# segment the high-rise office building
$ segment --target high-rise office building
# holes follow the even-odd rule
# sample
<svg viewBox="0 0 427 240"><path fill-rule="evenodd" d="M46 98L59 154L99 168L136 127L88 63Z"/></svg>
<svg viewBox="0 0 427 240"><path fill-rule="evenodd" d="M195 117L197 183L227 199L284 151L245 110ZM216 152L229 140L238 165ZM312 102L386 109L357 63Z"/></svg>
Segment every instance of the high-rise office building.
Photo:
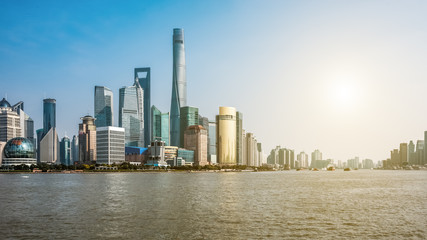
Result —
<svg viewBox="0 0 427 240"><path fill-rule="evenodd" d="M299 163L301 169L302 168L307 168L309 167L308 158L308 154L304 153L306 152L301 152L301 153L297 155L297 159Z"/></svg>
<svg viewBox="0 0 427 240"><path fill-rule="evenodd" d="M186 106L185 107L181 107L180 112L180 143L179 147L183 147L184 145L184 133L186 129L190 126L197 125L199 125L199 119L198 108L194 107Z"/></svg>
<svg viewBox="0 0 427 240"><path fill-rule="evenodd" d="M394 166L399 166L400 164L400 157L399 150L397 149L393 149L391 152L391 158L390 156L391 161L391 165Z"/></svg>
<svg viewBox="0 0 427 240"><path fill-rule="evenodd" d="M125 142L126 146L144 147L144 112L143 97L144 93L142 88L139 83L138 79L136 78L133 86L120 88L119 90L120 94L119 99L119 127L125 128Z"/></svg>
<svg viewBox="0 0 427 240"><path fill-rule="evenodd" d="M42 129L38 129L36 130L37 144L37 163L40 163L40 143L42 139L44 130Z"/></svg>
<svg viewBox="0 0 427 240"><path fill-rule="evenodd" d="M40 155L39 162L53 164L57 163L59 155L58 146L59 141L56 129L56 99L43 99L43 131L40 142Z"/></svg>
<svg viewBox="0 0 427 240"><path fill-rule="evenodd" d="M96 129L96 134L97 164L119 164L125 162L125 129L120 127L114 127L108 126L106 127L101 127Z"/></svg>
<svg viewBox="0 0 427 240"><path fill-rule="evenodd" d="M71 164L75 165L75 162L79 162L79 151L78 136L74 135L71 144Z"/></svg>
<svg viewBox="0 0 427 240"><path fill-rule="evenodd" d="M145 67L147 68L135 68L134 71L134 78L139 80L138 81L140 86L143 90L143 112L144 134L144 142L145 146L143 147L147 147L152 139L151 134L152 134L151 129L151 124L152 126L151 119L151 71L149 67ZM139 146L142 147L144 146Z"/></svg>
<svg viewBox="0 0 427 240"><path fill-rule="evenodd" d="M6 142L13 138L18 137L22 137L23 135L23 130L21 125L21 121L20 117L18 113L12 109L12 107L9 103L4 97L0 102L0 141L5 142Z"/></svg>
<svg viewBox="0 0 427 240"><path fill-rule="evenodd" d="M60 163L64 165L68 166L72 165L71 160L71 143L69 137L65 136L64 136L60 143L60 148L59 146L60 152Z"/></svg>
<svg viewBox="0 0 427 240"><path fill-rule="evenodd" d="M262 145L259 141L257 144L258 154L258 165L256 166L262 166L264 162L264 158L262 149Z"/></svg>
<svg viewBox="0 0 427 240"><path fill-rule="evenodd" d="M400 146L400 152L399 150L400 158L399 165L401 165L408 162L408 144L406 143L401 143Z"/></svg>
<svg viewBox="0 0 427 240"><path fill-rule="evenodd" d="M94 99L94 108L95 125L98 127L113 126L114 123L113 118L113 93L109 88L102 86L95 86Z"/></svg>
<svg viewBox="0 0 427 240"><path fill-rule="evenodd" d="M209 122L208 135L208 140L209 144L208 151L208 160L210 163L211 164L216 164L217 162L217 150L216 145L217 147L216 138L216 122Z"/></svg>
<svg viewBox="0 0 427 240"><path fill-rule="evenodd" d="M419 165L423 165L424 153L424 142L426 141L422 140L418 140L417 142L416 149L416 164Z"/></svg>
<svg viewBox="0 0 427 240"><path fill-rule="evenodd" d="M237 165L236 152L236 119L236 109L232 107L219 107L219 115L216 116L217 128L217 160L220 165Z"/></svg>
<svg viewBox="0 0 427 240"><path fill-rule="evenodd" d="M43 129L44 135L52 128L56 128L56 100L54 99L44 99L43 102Z"/></svg>
<svg viewBox="0 0 427 240"><path fill-rule="evenodd" d="M186 69L185 56L184 37L184 33L183 29L173 29L173 68L172 91L171 105L170 116L171 120L170 124L171 132L170 136L171 138L171 145L176 146L180 146L181 135L180 132L180 109L185 106L187 106L187 90Z"/></svg>
<svg viewBox="0 0 427 240"><path fill-rule="evenodd" d="M79 161L85 163L92 163L96 161L97 160L96 149L97 142L96 141L96 127L94 123L95 119L88 115L81 118L82 122L82 123L79 124Z"/></svg>
<svg viewBox="0 0 427 240"><path fill-rule="evenodd" d="M203 126L199 125L192 125L187 128L184 132L184 148L189 150L193 150L194 152L194 164L197 166L204 166L208 164L207 152L207 142L208 140L207 131Z"/></svg>
<svg viewBox="0 0 427 240"><path fill-rule="evenodd" d="M35 145L34 132L34 122L24 111L24 103L21 101L16 104L12 106L13 111L17 112L20 117L20 126L22 131L22 137L26 138L32 142L34 147Z"/></svg>
<svg viewBox="0 0 427 240"><path fill-rule="evenodd" d="M409 144L408 145L408 160L409 164L416 164L416 158L415 149L415 145L412 140L411 140Z"/></svg>
<svg viewBox="0 0 427 240"><path fill-rule="evenodd" d="M170 114L168 113L162 113L158 108L153 105L151 111L152 117L151 121L152 125L152 141L156 140L155 139L159 140L164 141L166 146L169 146L170 142Z"/></svg>
<svg viewBox="0 0 427 240"><path fill-rule="evenodd" d="M240 165L248 165L250 164L244 164L243 155L243 135L242 133L243 115L242 113L237 111L236 114L236 154L237 164ZM250 165L251 166L253 166L254 165ZM245 161L246 163L246 158Z"/></svg>

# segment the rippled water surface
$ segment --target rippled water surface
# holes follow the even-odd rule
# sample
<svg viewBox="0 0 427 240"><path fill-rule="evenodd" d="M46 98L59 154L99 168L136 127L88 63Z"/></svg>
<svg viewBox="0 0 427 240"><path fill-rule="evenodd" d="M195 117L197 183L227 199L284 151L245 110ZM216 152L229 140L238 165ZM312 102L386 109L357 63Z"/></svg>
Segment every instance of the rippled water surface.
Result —
<svg viewBox="0 0 427 240"><path fill-rule="evenodd" d="M347 172L338 170L334 172L322 171L318 172L302 171L243 173L117 173L95 174L0 174L0 238L39 239L171 239L334 239L427 239L427 171L385 171L363 170Z"/></svg>

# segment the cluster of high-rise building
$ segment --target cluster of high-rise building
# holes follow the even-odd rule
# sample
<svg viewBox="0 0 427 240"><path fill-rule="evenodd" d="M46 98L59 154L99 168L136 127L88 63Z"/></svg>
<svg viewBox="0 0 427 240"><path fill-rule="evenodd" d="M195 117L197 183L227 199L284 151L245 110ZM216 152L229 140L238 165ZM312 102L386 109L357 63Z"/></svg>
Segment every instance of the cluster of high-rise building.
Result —
<svg viewBox="0 0 427 240"><path fill-rule="evenodd" d="M388 169L393 169L400 168L408 166L423 166L427 164L427 151L424 150L427 149L427 130L424 133L424 140L417 140L416 146L412 140L408 143L401 143L398 149L391 150L390 154L390 158L386 159L381 162L383 168Z"/></svg>
<svg viewBox="0 0 427 240"><path fill-rule="evenodd" d="M243 114L232 107L220 107L215 120L211 121L207 118L200 115L198 108L187 104L187 88L184 34L183 29L174 29L172 42L173 46L173 55L172 88L170 112L165 113L160 111L155 105L151 105L151 69L147 67L134 69L133 85L118 89L119 95L118 124L115 126L113 105L114 97L113 91L105 86L95 86L94 93L94 116L88 115L81 117L78 134L71 137L65 136L59 140L56 128L56 99L43 99L43 128L36 131L37 135L36 142L34 136L34 123L24 111L22 102L12 106L4 99L0 102L1 109L0 120L0 147L5 146L8 141L17 137L28 138L33 144L34 152L33 156L37 163L72 165L76 163L91 164L110 164L128 161L135 164L146 164L156 166L172 166L191 165L202 166L210 164L259 166L263 164L262 148L253 133L247 132L243 129Z"/></svg>

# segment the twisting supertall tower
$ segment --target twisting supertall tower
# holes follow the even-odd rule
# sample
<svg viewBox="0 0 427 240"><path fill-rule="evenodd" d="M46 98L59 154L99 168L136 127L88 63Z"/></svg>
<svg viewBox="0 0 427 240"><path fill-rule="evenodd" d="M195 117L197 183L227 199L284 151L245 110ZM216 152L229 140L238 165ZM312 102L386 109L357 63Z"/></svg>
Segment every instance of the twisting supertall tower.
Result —
<svg viewBox="0 0 427 240"><path fill-rule="evenodd" d="M173 29L173 71L172 94L170 116L170 130L171 128L170 137L170 144L173 146L180 146L180 108L187 105L187 91L186 72L185 55L184 38L184 34L183 29Z"/></svg>

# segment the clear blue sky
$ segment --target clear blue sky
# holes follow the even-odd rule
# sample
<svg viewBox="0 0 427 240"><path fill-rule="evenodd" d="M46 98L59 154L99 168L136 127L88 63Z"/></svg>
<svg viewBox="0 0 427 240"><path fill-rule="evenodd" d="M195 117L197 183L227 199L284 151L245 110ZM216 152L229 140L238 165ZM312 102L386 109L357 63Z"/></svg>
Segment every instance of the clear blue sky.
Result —
<svg viewBox="0 0 427 240"><path fill-rule="evenodd" d="M133 83L133 67L152 67L152 103L162 111L169 112L172 76L172 29L176 27L184 28L187 60L188 104L199 107L201 114L213 120L219 106L234 106L244 114L244 129L255 134L263 144L265 154L276 145L310 153L315 149L320 149L325 157L343 160L356 156L381 160L387 158L391 149L399 147L399 143L423 138L423 131L427 129L427 114L424 110L427 102L427 1L171 1L14 1L2 0L0 4L0 96L6 96L12 105L21 100L25 102L25 109L34 120L36 128L42 127L42 99L48 97L57 99L57 127L60 136L77 134L80 117L89 113L93 116L93 93L95 85L105 85L114 91L115 123L117 124L118 89Z"/></svg>

